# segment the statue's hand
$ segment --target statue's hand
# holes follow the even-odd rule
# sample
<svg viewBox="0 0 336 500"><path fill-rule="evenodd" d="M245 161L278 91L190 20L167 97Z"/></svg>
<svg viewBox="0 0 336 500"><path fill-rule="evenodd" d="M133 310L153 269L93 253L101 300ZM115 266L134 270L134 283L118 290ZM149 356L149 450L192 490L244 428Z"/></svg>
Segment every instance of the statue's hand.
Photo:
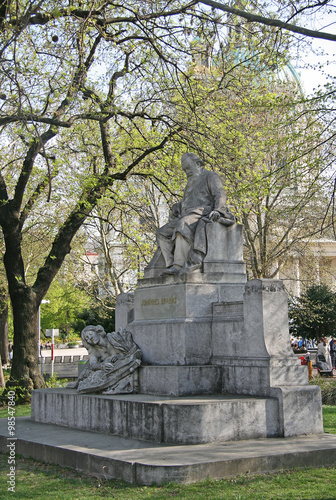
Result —
<svg viewBox="0 0 336 500"><path fill-rule="evenodd" d="M113 356L112 356L110 360L111 363L114 363L119 360L121 356L117 354Z"/></svg>
<svg viewBox="0 0 336 500"><path fill-rule="evenodd" d="M181 208L180 203L176 203L172 206L170 214L170 218L177 218L179 217L181 212Z"/></svg>
<svg viewBox="0 0 336 500"><path fill-rule="evenodd" d="M111 371L113 368L113 364L109 362L106 362L103 367L103 370L106 372Z"/></svg>
<svg viewBox="0 0 336 500"><path fill-rule="evenodd" d="M217 211L213 211L211 212L210 212L209 216L208 216L211 221L216 222L220 219L220 213Z"/></svg>

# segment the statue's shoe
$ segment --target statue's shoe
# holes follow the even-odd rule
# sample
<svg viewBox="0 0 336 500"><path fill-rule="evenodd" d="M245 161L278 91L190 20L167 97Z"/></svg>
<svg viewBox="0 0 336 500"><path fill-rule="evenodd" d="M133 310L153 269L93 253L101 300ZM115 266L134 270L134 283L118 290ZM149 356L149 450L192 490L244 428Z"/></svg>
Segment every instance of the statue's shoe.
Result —
<svg viewBox="0 0 336 500"><path fill-rule="evenodd" d="M173 265L167 268L162 272L162 276L167 275L174 275L179 273L181 269L182 268L176 265Z"/></svg>
<svg viewBox="0 0 336 500"><path fill-rule="evenodd" d="M182 276L186 274L196 272L200 272L202 267L202 264L185 264L181 270L180 269L179 275Z"/></svg>

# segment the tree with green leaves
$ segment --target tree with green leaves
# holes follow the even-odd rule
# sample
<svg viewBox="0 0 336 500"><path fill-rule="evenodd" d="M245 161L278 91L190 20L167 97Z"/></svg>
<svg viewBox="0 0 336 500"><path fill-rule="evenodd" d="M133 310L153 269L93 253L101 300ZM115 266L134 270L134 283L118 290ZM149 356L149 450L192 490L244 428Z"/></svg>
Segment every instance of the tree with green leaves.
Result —
<svg viewBox="0 0 336 500"><path fill-rule="evenodd" d="M85 1L27 2L1 2L0 60L1 64L0 126L2 148L0 154L0 223L5 244L4 262L13 314L14 334L14 356L11 376L30 389L44 384L37 366L37 315L38 307L70 251L74 238L97 205L111 187L122 193L121 185L136 173L139 179L149 175L160 179L163 165L157 155L165 148L174 148L174 141L185 151L189 146L189 116L193 113L195 96L185 92L191 77L187 69L200 55L195 36L221 43L226 20L206 7L198 6L193 2L131 0L126 2ZM171 100L172 93L178 93L188 104L188 116L177 115ZM172 163L169 171L173 172L177 164Z"/></svg>
<svg viewBox="0 0 336 500"><path fill-rule="evenodd" d="M223 29L231 21L196 2L130 0L126 2L82 1L23 2L1 2L0 7L0 83L1 87L0 102L1 148L0 157L0 222L5 244L4 261L13 313L14 339L13 379L20 380L29 389L44 385L37 364L36 320L38 307L70 251L74 238L102 198L113 188L122 193L121 185L133 175L162 177L162 170L154 171L152 167L162 167L158 154L165 148L177 148L210 151L208 158L215 157L211 144L224 145L216 142L220 127L198 129L199 123L206 124L205 115L199 112L202 98L195 93L195 74L189 71L194 61L209 57L208 48L223 45ZM244 70L238 75L234 68L243 67L243 61L226 60L224 51L217 63L222 65L224 78L214 79L206 95L243 85ZM251 49L257 48L257 59L270 68L281 53L276 33L260 31L261 39L255 34ZM200 52L197 37L207 42L205 50ZM228 134L227 146L229 151L235 136ZM176 95L184 104L177 110ZM172 162L170 171L174 172L176 164ZM38 244L40 252L31 251ZM257 65L250 64L249 71Z"/></svg>
<svg viewBox="0 0 336 500"><path fill-rule="evenodd" d="M310 2L303 0L296 1L295 4L290 1L278 1L266 3L253 1L254 2L239 1L229 4L212 0L201 0L196 3L202 3L220 11L233 15L245 20L250 23L255 23L277 28L308 37L321 39L325 40L336 41L336 34L316 29L311 29L304 26L300 26L296 23L303 18L303 22L308 22L306 17L314 16L318 13L325 16L325 23L328 27L332 21L335 7L331 0L318 0Z"/></svg>
<svg viewBox="0 0 336 500"><path fill-rule="evenodd" d="M141 168L142 162L167 145L180 130L169 108L162 107L161 96L169 89L181 86L186 62L190 57L189 31L203 26L205 20L213 24L217 22L210 13L196 12L193 3L136 1L96 2L23 2L1 4L0 62L2 70L0 76L1 93L0 116L2 150L0 156L0 221L6 248L4 259L13 313L14 333L14 355L11 375L13 379L20 380L29 389L45 385L37 365L37 310L70 249L73 239L108 187L124 182L131 172ZM23 250L26 225L31 227L30 235L38 227L35 234L45 246L40 265L28 276ZM44 240L43 232L49 236Z"/></svg>
<svg viewBox="0 0 336 500"><path fill-rule="evenodd" d="M244 229L246 257L250 277L276 277L293 253L301 253L309 240L321 234L326 235L332 226L332 220L325 216L334 174L331 165L335 156L331 144L323 144L331 130L325 128L317 107L306 101L299 84L294 78L289 78L288 52L264 54L258 50L259 36L243 35L239 32L231 34L228 44L212 55L212 64L207 66L197 65L189 69L193 77L188 84L193 97L194 106L192 114L178 95L174 100L178 115L189 117L189 128L185 132L189 142L194 142L200 155L209 161L224 178L230 207L242 222ZM231 71L223 73L217 60L231 60ZM269 43L272 35L263 35Z"/></svg>
<svg viewBox="0 0 336 500"><path fill-rule="evenodd" d="M81 331L75 331L74 326L77 317L93 305L88 295L82 290L69 283L55 279L51 285L45 298L48 302L43 304L41 308L41 329L44 333L46 329L56 328L60 330L60 336L64 339L73 334L79 335Z"/></svg>
<svg viewBox="0 0 336 500"><path fill-rule="evenodd" d="M172 199L180 194L183 183L183 172L180 167L180 155L178 147L173 151L169 148L157 153L148 160L144 161L141 172L135 172L121 185L115 185L107 189L105 196L100 200L95 210L85 224L87 239L85 244L99 253L100 259L94 289L100 293L95 298L103 304L106 299L109 304L120 294L128 290L130 286L134 286L143 271L144 266L149 262L155 250L156 243L155 232L165 221Z"/></svg>
<svg viewBox="0 0 336 500"><path fill-rule="evenodd" d="M290 328L290 333L296 337L300 337L319 340L324 337L336 337L336 293L326 285L313 285L306 290L300 297L296 298L289 308Z"/></svg>

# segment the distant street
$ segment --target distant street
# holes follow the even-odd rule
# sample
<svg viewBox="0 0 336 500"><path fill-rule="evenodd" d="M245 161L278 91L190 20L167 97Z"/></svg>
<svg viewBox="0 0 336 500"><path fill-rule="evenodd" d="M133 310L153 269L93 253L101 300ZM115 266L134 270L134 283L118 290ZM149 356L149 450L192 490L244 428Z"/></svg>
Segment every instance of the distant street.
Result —
<svg viewBox="0 0 336 500"><path fill-rule="evenodd" d="M60 348L54 349L54 356L68 356L87 355L88 353L87 349L83 347L79 347L77 348ZM51 349L42 349L42 357L51 357Z"/></svg>
<svg viewBox="0 0 336 500"><path fill-rule="evenodd" d="M58 348L54 349L54 364L51 363L51 349L42 349L42 361L40 358L40 371L50 376L53 372L60 378L76 378L78 375L78 360L89 354L85 347L79 347L77 348Z"/></svg>

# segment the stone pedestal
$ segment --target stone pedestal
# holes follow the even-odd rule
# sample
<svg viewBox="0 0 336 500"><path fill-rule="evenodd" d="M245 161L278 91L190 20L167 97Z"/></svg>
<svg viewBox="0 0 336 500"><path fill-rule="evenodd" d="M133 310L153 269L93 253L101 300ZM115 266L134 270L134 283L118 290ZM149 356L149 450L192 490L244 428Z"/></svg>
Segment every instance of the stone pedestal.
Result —
<svg viewBox="0 0 336 500"><path fill-rule="evenodd" d="M208 226L208 238L218 246L210 250L204 260L204 271L178 276L158 276L160 256L156 254L144 279L140 280L133 296L122 295L117 301L116 323L132 332L134 341L142 350L143 362L139 370L139 394L121 395L82 395L70 390L34 391L32 401L32 417L36 422L55 423L76 429L91 430L128 438L183 445L278 436L284 437L323 433L321 394L318 386L309 386L307 370L292 353L289 342L287 296L281 280L252 280L246 283L245 267L242 261L242 240L241 227L237 225L215 231L216 225L212 224ZM134 313L134 320L125 325Z"/></svg>
<svg viewBox="0 0 336 500"><path fill-rule="evenodd" d="M224 441L273 437L279 435L278 404L277 398L266 398L227 396L187 397L172 398L141 395L121 395L115 396L93 395L79 395L72 389L33 390L32 401L32 421L55 424L70 428L97 432L134 439L139 439L159 443L181 444L186 445Z"/></svg>
<svg viewBox="0 0 336 500"><path fill-rule="evenodd" d="M279 402L280 435L286 437L303 434L311 434L323 432L321 393L319 387L308 385L308 372L293 353L289 343L287 294L280 280L259 279L247 282L243 302L213 304L214 315L212 343L214 355L212 362L222 366L222 391L233 394L246 394L260 396L276 397Z"/></svg>
<svg viewBox="0 0 336 500"><path fill-rule="evenodd" d="M250 281L246 284L243 302L213 304L214 317L213 328L213 347L214 355L213 362L223 366L223 388L225 392L245 394L268 395L270 387L308 385L308 371L293 354L289 341L287 295L282 282L278 280L259 279Z"/></svg>
<svg viewBox="0 0 336 500"><path fill-rule="evenodd" d="M230 284L226 283L221 273L196 273L182 276L170 276L140 280L134 294L134 321L127 326L132 332L134 340L141 347L144 362L156 365L200 365L209 364L212 356L211 338L212 322L212 303L225 300L229 301L242 299L245 282Z"/></svg>
<svg viewBox="0 0 336 500"><path fill-rule="evenodd" d="M145 365L141 367L139 375L141 392L150 395L179 396L223 393L271 398L278 400L278 428L280 437L323 432L321 396L319 387L308 385L307 367L302 365L293 353L289 343L287 294L280 280L252 280L246 283L226 283L226 277L219 273L201 273L182 277L148 278L140 281L134 300L135 307L134 320L129 326L136 342L143 351Z"/></svg>

